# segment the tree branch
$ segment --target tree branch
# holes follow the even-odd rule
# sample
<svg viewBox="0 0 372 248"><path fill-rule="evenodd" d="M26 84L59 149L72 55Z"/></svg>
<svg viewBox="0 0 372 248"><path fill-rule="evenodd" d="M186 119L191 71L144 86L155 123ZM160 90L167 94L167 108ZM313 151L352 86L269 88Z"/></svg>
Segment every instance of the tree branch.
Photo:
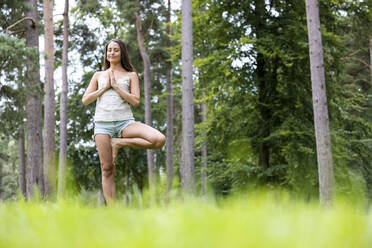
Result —
<svg viewBox="0 0 372 248"><path fill-rule="evenodd" d="M370 65L362 60L354 57L345 57L345 59L351 59L360 63L364 65L370 69Z"/></svg>
<svg viewBox="0 0 372 248"><path fill-rule="evenodd" d="M24 21L29 20L32 22L32 25L33 29L36 25L36 24L32 17L24 17L13 24L6 28L6 32L5 32L8 37L8 34L9 30L20 23Z"/></svg>

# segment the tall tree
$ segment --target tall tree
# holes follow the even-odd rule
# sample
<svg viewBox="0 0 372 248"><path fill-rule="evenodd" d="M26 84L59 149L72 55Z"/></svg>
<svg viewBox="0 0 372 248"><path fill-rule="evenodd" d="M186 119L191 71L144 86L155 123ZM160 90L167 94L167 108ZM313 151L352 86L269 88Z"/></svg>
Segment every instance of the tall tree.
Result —
<svg viewBox="0 0 372 248"><path fill-rule="evenodd" d="M18 144L19 164L19 170L18 174L19 176L18 180L19 186L20 191L25 198L26 196L26 174L25 153L25 141L24 124L23 119L24 105L19 104L18 109L18 110L20 114L18 132ZM19 84L19 89L23 89L22 80L20 80L18 84ZM21 99L20 103L24 103L24 95L20 94ZM19 73L22 74L22 72Z"/></svg>
<svg viewBox="0 0 372 248"><path fill-rule="evenodd" d="M58 173L58 196L62 196L65 186L65 172L66 168L67 146L67 102L68 86L67 75L68 53L68 45L69 23L68 15L69 7L69 0L65 0L65 7L63 15L63 41L62 64L62 88L60 104L60 145Z"/></svg>
<svg viewBox="0 0 372 248"><path fill-rule="evenodd" d="M207 134L205 133L203 133L203 139L204 141L201 147L201 157L202 161L201 176L201 180L202 192L205 194L207 190L207 146L206 142L207 138ZM201 104L201 119L202 123L206 123L207 119L207 105L205 101L204 100ZM203 98L203 100L206 96L204 90L202 94Z"/></svg>
<svg viewBox="0 0 372 248"><path fill-rule="evenodd" d="M3 197L3 181L2 183L3 179L3 165L1 162L0 167L0 201ZM1 153L0 155L2 155Z"/></svg>
<svg viewBox="0 0 372 248"><path fill-rule="evenodd" d="M152 126L151 107L151 83L150 58L147 51L145 47L142 30L142 22L140 12L140 4L139 0L136 0L137 11L136 14L136 22L137 38L140 51L144 66L144 87L145 109L145 122L147 125ZM149 185L151 188L155 181L154 173L155 169L154 164L154 151L151 149L147 149L148 176L149 178Z"/></svg>
<svg viewBox="0 0 372 248"><path fill-rule="evenodd" d="M306 0L306 8L308 32L309 43L310 63L313 101L314 121L317 152L317 156L319 179L319 185L320 199L321 203L329 206L332 202L334 184L333 161L332 156L329 125L327 102L324 68L323 49L322 40L320 28L319 7L317 0Z"/></svg>
<svg viewBox="0 0 372 248"><path fill-rule="evenodd" d="M270 69L269 64L277 64L267 60L263 52L257 45L256 66L257 64L255 73L258 89L258 110L261 122L259 125L261 126L258 132L258 158L259 156L258 162L259 166L265 169L269 168L270 164L270 148L268 144L267 139L272 131L272 119L273 113L272 105L277 82L275 77L271 78L269 77L275 73L266 73ZM268 28L266 24L267 15L266 10L266 2L259 0L255 0L254 19L254 31L258 40L260 39L264 39L265 33Z"/></svg>
<svg viewBox="0 0 372 248"><path fill-rule="evenodd" d="M194 187L194 108L193 85L193 45L192 22L192 0L183 0L182 3L182 146L183 152L182 152L181 177L181 185L186 192L192 192Z"/></svg>
<svg viewBox="0 0 372 248"><path fill-rule="evenodd" d="M44 10L44 26L45 30L44 39L45 53L46 57L45 64L45 83L44 87L45 91L44 104L44 172L45 196L52 196L55 192L56 185L55 152L55 102L54 81L53 77L54 71L54 39L53 16L53 0L43 0Z"/></svg>
<svg viewBox="0 0 372 248"><path fill-rule="evenodd" d="M201 190L203 194L205 194L207 190L207 133L204 129L202 132L201 157ZM206 89L201 86L198 86L203 89L201 89L202 100L200 104L201 116L201 123L206 126L207 118L207 112L206 93L207 89ZM203 2L199 2L198 4L197 2L199 8L203 15L205 15L206 11L206 7ZM205 59L205 53L208 53L208 47L203 47L203 51L199 51L199 57L201 57L201 59ZM199 82L203 81L203 74L200 70L199 73ZM205 40L209 39L206 37L204 37Z"/></svg>
<svg viewBox="0 0 372 248"><path fill-rule="evenodd" d="M369 46L370 58L370 82L372 85L372 38L370 38Z"/></svg>
<svg viewBox="0 0 372 248"><path fill-rule="evenodd" d="M173 177L174 172L173 163L173 132L174 134L173 127L174 124L173 109L174 111L173 102L172 75L172 62L168 60L167 65L167 87L166 85L167 93L167 115L166 148L166 163L167 185L168 194L172 187ZM169 36L171 35L171 18L170 20L171 12L171 2L172 1L168 0L167 24L166 28L166 32L168 36L168 48L171 49L171 44Z"/></svg>
<svg viewBox="0 0 372 248"><path fill-rule="evenodd" d="M42 139L42 108L41 101L42 91L40 83L39 60L34 61L27 61L26 64L27 69L26 76L27 104L26 108L27 114L27 167L26 178L27 184L26 189L28 198L34 194L34 187L37 186L43 191L44 187L43 182L43 168ZM31 0L27 3L30 8L28 12L26 12L26 16L31 17L33 21L26 24L26 46L39 49L39 34L38 23L37 0ZM36 70L32 69L36 66Z"/></svg>

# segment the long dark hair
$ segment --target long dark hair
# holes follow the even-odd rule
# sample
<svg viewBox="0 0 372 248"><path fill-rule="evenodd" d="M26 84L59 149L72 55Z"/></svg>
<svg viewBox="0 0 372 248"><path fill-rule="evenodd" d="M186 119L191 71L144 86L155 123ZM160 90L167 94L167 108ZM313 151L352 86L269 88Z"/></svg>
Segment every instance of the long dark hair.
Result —
<svg viewBox="0 0 372 248"><path fill-rule="evenodd" d="M112 39L107 43L105 47L104 62L104 70L106 70L110 67L110 63L107 59L107 52L108 46L110 43L111 42L115 42L120 46L121 56L121 64L124 69L130 72L131 72L135 71L129 59L127 48L124 42L119 39Z"/></svg>

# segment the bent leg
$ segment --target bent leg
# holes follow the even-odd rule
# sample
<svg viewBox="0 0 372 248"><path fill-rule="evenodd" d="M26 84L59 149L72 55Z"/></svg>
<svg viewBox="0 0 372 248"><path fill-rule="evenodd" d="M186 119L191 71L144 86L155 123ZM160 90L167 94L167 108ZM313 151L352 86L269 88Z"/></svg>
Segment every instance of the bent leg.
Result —
<svg viewBox="0 0 372 248"><path fill-rule="evenodd" d="M105 134L95 134L95 140L98 152L101 166L102 180L102 186L105 199L109 205L114 199L115 195L115 189L114 176L115 170L112 158L112 151L111 147L110 136Z"/></svg>
<svg viewBox="0 0 372 248"><path fill-rule="evenodd" d="M164 145L165 141L165 137L162 133L155 129L147 125L140 122L134 122L126 127L126 128L122 130L122 138L115 138L111 139L112 151L112 155L114 159L116 159L117 153L119 148L128 146L136 148L149 149L159 149Z"/></svg>
<svg viewBox="0 0 372 248"><path fill-rule="evenodd" d="M129 144L127 145L139 148L152 149L159 149L164 145L165 141L165 136L160 132L156 129L140 122L136 122L131 124L122 131L122 136L124 140Z"/></svg>

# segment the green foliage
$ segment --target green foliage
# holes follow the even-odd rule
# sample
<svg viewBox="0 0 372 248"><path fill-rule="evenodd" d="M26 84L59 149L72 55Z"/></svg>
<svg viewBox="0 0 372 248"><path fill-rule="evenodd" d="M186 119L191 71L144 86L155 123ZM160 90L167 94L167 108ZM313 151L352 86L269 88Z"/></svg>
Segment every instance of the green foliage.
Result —
<svg viewBox="0 0 372 248"><path fill-rule="evenodd" d="M15 38L13 38L0 34L0 76L1 80L0 85L0 100L2 103L0 106L0 133L3 135L10 135L17 138L18 127L25 117L25 105L26 94L24 86L27 81L30 80L27 76L25 68L25 61L31 61L38 57L38 51L35 49L26 47L25 41ZM39 84L32 85L33 86L28 94L33 94L33 90L40 91L41 89ZM30 71L37 70L37 66L35 63L34 66L30 67Z"/></svg>
<svg viewBox="0 0 372 248"><path fill-rule="evenodd" d="M260 185L290 188L294 193L310 197L318 197L318 179L314 131L305 6L305 1L270 1L266 2L254 1L246 1L242 3L237 1L219 2L205 0L193 2L194 24L194 64L197 78L195 91L196 103L204 101L208 106L208 122L196 125L196 144L199 149L201 143L208 142L208 151L209 181L218 194ZM369 7L370 1L354 3L346 1L321 1L320 5L327 87L337 188L339 194L365 194L365 181L369 186L371 166L368 149L370 149L371 126L368 118L368 90L364 90L366 81L370 82L369 74L363 73L363 79L355 79L354 71L366 72L368 63L368 44L370 35L362 30L370 30ZM359 53L353 53L357 58L344 63L345 55L364 50L364 62L357 64ZM176 45L172 59L179 59L180 46ZM173 38L180 39L179 27ZM348 70L348 63L355 67ZM350 43L359 44L350 48ZM356 66L365 68L360 71ZM268 163L262 163L266 157ZM202 97L203 91L207 97Z"/></svg>
<svg viewBox="0 0 372 248"><path fill-rule="evenodd" d="M15 1L11 0L2 0L1 2L0 17L0 31L5 33L5 29L19 20L23 17L25 11L26 11L30 8L28 7L27 6L27 0L19 0ZM25 27L24 23L18 25L12 29L11 28L10 33L21 30Z"/></svg>
<svg viewBox="0 0 372 248"><path fill-rule="evenodd" d="M17 149L18 145L16 141L3 136L1 136L0 139L0 200L7 200L11 199L15 200L17 196L16 194L18 190L18 156Z"/></svg>

